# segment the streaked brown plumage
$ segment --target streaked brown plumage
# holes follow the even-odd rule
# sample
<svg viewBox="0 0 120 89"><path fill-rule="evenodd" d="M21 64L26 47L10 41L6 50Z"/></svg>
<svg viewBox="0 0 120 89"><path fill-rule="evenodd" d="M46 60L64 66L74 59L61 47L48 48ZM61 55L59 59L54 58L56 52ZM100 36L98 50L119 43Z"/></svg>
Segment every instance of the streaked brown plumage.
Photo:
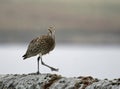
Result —
<svg viewBox="0 0 120 89"><path fill-rule="evenodd" d="M42 55L44 55L48 53L54 49L55 45L55 27L49 27L48 31L49 29L49 31L47 35L43 35L36 38L31 41L25 54L24 56L23 54L23 59L24 59L34 56L39 55L38 60L38 69L37 73L39 74L39 59L41 59L41 64L43 64L43 65L48 67L53 71L58 71L58 69L57 69L45 64L42 60Z"/></svg>
<svg viewBox="0 0 120 89"><path fill-rule="evenodd" d="M47 35L43 35L41 36L36 38L31 41L29 45L26 53L23 57L24 57L24 59L28 58L32 56L35 56L40 53L43 55L47 54L48 53L53 50L55 45L55 41L53 40L51 36Z"/></svg>

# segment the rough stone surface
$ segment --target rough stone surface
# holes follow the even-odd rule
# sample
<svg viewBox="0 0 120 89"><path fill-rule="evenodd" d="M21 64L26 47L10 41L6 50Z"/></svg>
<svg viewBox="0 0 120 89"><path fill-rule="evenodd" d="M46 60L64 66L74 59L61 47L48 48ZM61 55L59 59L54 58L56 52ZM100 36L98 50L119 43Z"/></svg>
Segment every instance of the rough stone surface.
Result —
<svg viewBox="0 0 120 89"><path fill-rule="evenodd" d="M83 76L77 77L69 77L71 78L64 77L60 76L62 75L52 74L38 74L40 75L34 74L8 74L6 75L0 75L0 89L120 89L120 79L109 80L105 79L107 80L99 80L94 78L90 76L84 77Z"/></svg>
<svg viewBox="0 0 120 89"><path fill-rule="evenodd" d="M88 88L85 89L120 89L120 77L119 79L109 80L102 80L98 82L96 82L86 87Z"/></svg>

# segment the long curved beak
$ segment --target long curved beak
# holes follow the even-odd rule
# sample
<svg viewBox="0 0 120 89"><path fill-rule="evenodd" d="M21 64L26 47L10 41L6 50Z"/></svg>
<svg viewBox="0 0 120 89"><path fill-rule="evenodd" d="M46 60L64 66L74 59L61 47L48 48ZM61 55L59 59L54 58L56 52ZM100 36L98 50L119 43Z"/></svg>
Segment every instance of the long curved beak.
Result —
<svg viewBox="0 0 120 89"><path fill-rule="evenodd" d="M53 32L49 29L47 29L50 31L51 34Z"/></svg>

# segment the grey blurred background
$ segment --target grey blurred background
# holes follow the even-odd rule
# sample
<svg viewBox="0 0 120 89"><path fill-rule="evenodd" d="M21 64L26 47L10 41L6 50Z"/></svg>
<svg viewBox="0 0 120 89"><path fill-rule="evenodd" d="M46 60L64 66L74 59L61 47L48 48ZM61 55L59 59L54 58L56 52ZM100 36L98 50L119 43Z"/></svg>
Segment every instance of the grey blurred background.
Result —
<svg viewBox="0 0 120 89"><path fill-rule="evenodd" d="M119 78L120 76L120 19L120 0L0 0L0 74L21 73L29 73L36 72L37 68L37 57L32 57L27 60L22 61L22 57L25 52L30 41L34 38L40 35L47 33L47 30L50 25L54 25L56 28L56 46L54 50L48 55L43 56L44 62L52 66L61 69L56 73L65 76L82 76L80 75L86 76L88 75L99 78ZM57 72L52 72L47 68L41 65L40 66L40 73L55 73Z"/></svg>
<svg viewBox="0 0 120 89"><path fill-rule="evenodd" d="M38 36L47 32L47 28L51 25L55 25L56 27L56 40L58 44L62 43L77 44L98 44L119 45L120 43L120 1L118 0L0 0L0 44L11 43L21 43L28 42L35 37Z"/></svg>

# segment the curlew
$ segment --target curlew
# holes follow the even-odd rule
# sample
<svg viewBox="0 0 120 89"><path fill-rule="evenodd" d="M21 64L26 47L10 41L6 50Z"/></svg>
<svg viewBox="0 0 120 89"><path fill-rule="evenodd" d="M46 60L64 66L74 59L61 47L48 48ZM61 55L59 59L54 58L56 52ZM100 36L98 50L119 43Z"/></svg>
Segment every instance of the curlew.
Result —
<svg viewBox="0 0 120 89"><path fill-rule="evenodd" d="M51 26L48 28L48 34L40 36L32 40L29 44L28 48L26 52L23 56L23 59L25 59L29 58L33 56L39 55L37 59L37 74L41 73L39 71L39 61L41 58L41 64L51 69L51 71L57 71L59 70L55 68L48 65L43 62L42 57L44 55L48 53L54 49L55 45L55 27Z"/></svg>

